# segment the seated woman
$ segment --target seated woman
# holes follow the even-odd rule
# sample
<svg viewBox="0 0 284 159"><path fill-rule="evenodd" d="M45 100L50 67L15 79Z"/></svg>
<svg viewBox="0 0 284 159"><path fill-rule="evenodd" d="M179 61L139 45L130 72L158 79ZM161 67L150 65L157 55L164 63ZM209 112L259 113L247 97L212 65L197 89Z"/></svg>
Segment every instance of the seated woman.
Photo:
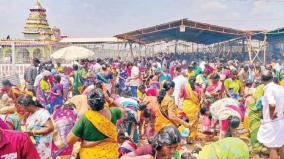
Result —
<svg viewBox="0 0 284 159"><path fill-rule="evenodd" d="M245 142L238 138L235 138L229 137L210 144L203 147L198 156L197 159L218 159L222 158L231 159L249 159L249 149Z"/></svg>
<svg viewBox="0 0 284 159"><path fill-rule="evenodd" d="M179 143L180 143L181 137L179 132L178 129L173 126L167 126L162 128L154 138L150 142L150 144L145 145L141 147L140 147L133 152L128 153L121 157L121 159L150 159L154 158L158 159L175 158L179 158L176 151Z"/></svg>
<svg viewBox="0 0 284 159"><path fill-rule="evenodd" d="M19 96L24 93L32 95L31 94L30 92L25 92L21 90L21 89L14 85L8 80L3 80L2 83L3 87L1 89L1 94L5 94L6 93L9 97L10 98L14 101L16 101Z"/></svg>
<svg viewBox="0 0 284 159"><path fill-rule="evenodd" d="M8 94L5 93L4 95L3 93L0 99L0 117L5 118L2 115L8 114L13 113L16 111L15 104L12 98L9 97Z"/></svg>
<svg viewBox="0 0 284 159"><path fill-rule="evenodd" d="M28 114L28 113L25 112L24 106L20 105L21 104L16 104L15 109L16 107L16 111L14 113L6 114L5 116L5 120L9 127L9 129L20 131L22 131L22 129L25 125Z"/></svg>
<svg viewBox="0 0 284 159"><path fill-rule="evenodd" d="M224 82L225 89L227 96L233 98L237 100L239 100L240 96L240 82L237 75L238 74L237 70L233 70L232 73L232 74L231 78L227 78Z"/></svg>
<svg viewBox="0 0 284 159"><path fill-rule="evenodd" d="M14 85L8 80L3 80L2 83L2 87L0 93L1 98L0 107L0 112L1 114L5 114L14 113L16 110L15 106L15 102L20 95L23 94L28 94L32 95L32 93L30 92L21 90L20 88Z"/></svg>
<svg viewBox="0 0 284 159"><path fill-rule="evenodd" d="M42 159L46 159L50 158L51 154L51 146L52 138L51 133L52 133L54 129L49 112L41 106L39 102L36 99L36 98L29 95L21 95L17 100L18 104L19 104L24 107L25 111L31 113L26 122L27 130L25 130L26 133L34 139L35 145L38 152L41 158Z"/></svg>
<svg viewBox="0 0 284 159"><path fill-rule="evenodd" d="M81 148L79 154L80 158L93 158L95 159L100 158L111 159L118 158L119 154L118 155L117 133L115 125L118 119L122 118L122 112L119 108L113 107L108 109L104 108L105 100L102 90L98 89L92 91L88 96L88 105L92 108L89 110L82 116L79 119L75 124L71 131L67 136L67 144L73 144L78 141L82 141Z"/></svg>

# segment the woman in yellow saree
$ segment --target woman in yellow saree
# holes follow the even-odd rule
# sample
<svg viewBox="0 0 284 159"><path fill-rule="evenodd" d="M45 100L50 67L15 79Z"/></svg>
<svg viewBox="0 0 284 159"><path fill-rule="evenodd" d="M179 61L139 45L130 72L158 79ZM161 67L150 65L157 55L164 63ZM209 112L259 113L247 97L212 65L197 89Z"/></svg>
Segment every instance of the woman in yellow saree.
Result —
<svg viewBox="0 0 284 159"><path fill-rule="evenodd" d="M194 139L197 135L198 117L198 116L200 109L199 100L196 93L193 91L191 86L189 82L187 84L183 86L181 90L180 95L184 100L183 101L183 111L186 115L190 122L191 127L190 128L191 132L189 137Z"/></svg>
<svg viewBox="0 0 284 159"><path fill-rule="evenodd" d="M67 137L67 144L73 144L78 141L82 141L80 150L79 155L81 159L90 159L88 158L97 159L117 159L119 154L118 155L117 132L115 124L117 120L121 118L123 112L119 108L113 107L109 109L105 109L104 106L105 101L104 96L101 90L94 90L89 94L88 99L88 103L92 109L86 112L76 123Z"/></svg>
<svg viewBox="0 0 284 159"><path fill-rule="evenodd" d="M182 125L188 128L190 127L190 124L177 117L177 107L175 104L174 99L172 96L174 89L175 84L174 83L173 81L165 81L164 85L162 90L160 90L157 100L158 98L159 107L157 111L157 115L155 125L155 132L157 133L164 127L169 125L173 125L177 127L178 125Z"/></svg>

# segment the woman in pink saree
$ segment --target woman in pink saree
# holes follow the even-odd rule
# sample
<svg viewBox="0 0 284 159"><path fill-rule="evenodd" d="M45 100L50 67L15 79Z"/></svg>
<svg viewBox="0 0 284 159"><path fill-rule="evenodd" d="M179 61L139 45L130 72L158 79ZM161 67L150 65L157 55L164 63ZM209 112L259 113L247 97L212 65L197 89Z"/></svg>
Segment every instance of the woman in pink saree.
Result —
<svg viewBox="0 0 284 159"><path fill-rule="evenodd" d="M214 73L211 77L211 81L209 86L206 88L205 95L205 107L208 111L209 109L211 104L215 102L217 100L222 98L223 86L223 82L220 81L220 76L216 73ZM214 125L215 121L211 119L207 116L203 116L202 119L202 128L203 132L211 132L212 126Z"/></svg>
<svg viewBox="0 0 284 159"><path fill-rule="evenodd" d="M68 145L66 139L66 138L68 134L71 130L75 123L77 118L77 116L73 110L71 102L70 104L65 104L64 107L61 107L55 110L54 114L52 116L53 122L54 120L54 125L57 131L57 134L56 139L58 140L52 140L54 141L52 144L52 158L56 158L58 156L69 158L72 153L73 149L73 145Z"/></svg>

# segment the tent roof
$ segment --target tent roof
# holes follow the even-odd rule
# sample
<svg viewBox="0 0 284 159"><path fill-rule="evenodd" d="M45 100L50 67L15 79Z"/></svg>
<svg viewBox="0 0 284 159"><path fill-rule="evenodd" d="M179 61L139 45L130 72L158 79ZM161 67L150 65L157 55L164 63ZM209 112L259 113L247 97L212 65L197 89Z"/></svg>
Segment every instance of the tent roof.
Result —
<svg viewBox="0 0 284 159"><path fill-rule="evenodd" d="M186 19L179 20L154 26L133 31L117 35L115 37L126 40L133 41L138 43L145 44L162 41L181 40L188 42L192 42L206 45L220 42L244 36L246 33L245 31L224 27L197 22Z"/></svg>
<svg viewBox="0 0 284 159"><path fill-rule="evenodd" d="M252 38L258 40L263 41L266 34L267 40L269 42L271 42L284 41L284 26L283 28L279 28L271 31L265 31L256 33L252 35Z"/></svg>
<svg viewBox="0 0 284 159"><path fill-rule="evenodd" d="M71 38L67 37L69 38L64 38L59 42L62 43L124 43L125 41L114 37L108 38Z"/></svg>

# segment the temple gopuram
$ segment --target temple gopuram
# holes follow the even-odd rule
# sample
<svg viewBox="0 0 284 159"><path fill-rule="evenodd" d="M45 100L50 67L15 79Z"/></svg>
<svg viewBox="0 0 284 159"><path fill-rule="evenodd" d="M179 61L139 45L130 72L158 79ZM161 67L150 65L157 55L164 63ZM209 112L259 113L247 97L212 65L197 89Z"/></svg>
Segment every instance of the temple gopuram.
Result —
<svg viewBox="0 0 284 159"><path fill-rule="evenodd" d="M61 38L61 34L59 29L55 27L50 27L47 20L46 9L42 6L38 0L37 0L35 5L31 9L23 31L24 38L18 39L10 39L10 37L5 38L0 40L0 63L11 63L13 46L15 46L15 55L16 63L28 63L31 59L36 57L43 60L49 56L53 49L55 49L59 42Z"/></svg>

